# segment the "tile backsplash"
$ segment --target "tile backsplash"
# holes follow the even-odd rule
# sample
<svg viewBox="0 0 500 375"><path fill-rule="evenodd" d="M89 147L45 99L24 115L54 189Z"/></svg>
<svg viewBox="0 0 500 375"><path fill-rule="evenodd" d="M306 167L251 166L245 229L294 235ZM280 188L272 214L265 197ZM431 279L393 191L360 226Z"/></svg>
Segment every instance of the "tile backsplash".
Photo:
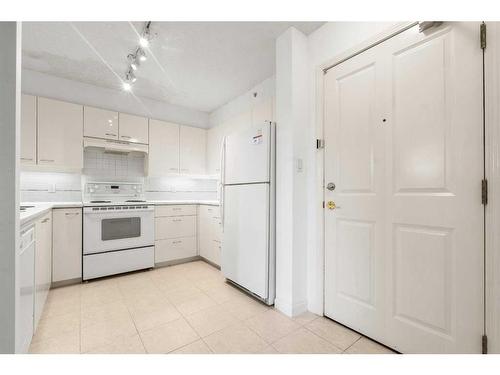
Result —
<svg viewBox="0 0 500 375"><path fill-rule="evenodd" d="M82 200L83 185L88 181L113 182L139 182L144 183L146 200L213 200L217 199L218 180L200 177L194 178L186 176L173 176L157 178L145 176L144 169L145 160L143 155L137 154L121 154L105 153L101 150L95 149L86 149L84 155L84 165L83 174L73 173L21 172L20 178L21 202L34 202L41 201L52 202L56 201L65 202Z"/></svg>

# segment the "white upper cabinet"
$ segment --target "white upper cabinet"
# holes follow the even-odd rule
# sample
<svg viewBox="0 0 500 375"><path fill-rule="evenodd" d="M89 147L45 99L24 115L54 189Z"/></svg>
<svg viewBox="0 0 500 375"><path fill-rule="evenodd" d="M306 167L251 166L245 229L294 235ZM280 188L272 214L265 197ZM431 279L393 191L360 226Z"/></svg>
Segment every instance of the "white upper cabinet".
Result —
<svg viewBox="0 0 500 375"><path fill-rule="evenodd" d="M174 173L179 173L179 125L162 121L150 119L149 124L149 176L162 176Z"/></svg>
<svg viewBox="0 0 500 375"><path fill-rule="evenodd" d="M187 126L180 126L180 174L205 174L206 144L206 130Z"/></svg>
<svg viewBox="0 0 500 375"><path fill-rule="evenodd" d="M119 140L137 143L148 144L148 119L143 117L123 113L119 113Z"/></svg>
<svg viewBox="0 0 500 375"><path fill-rule="evenodd" d="M38 102L38 164L50 166L56 169L73 170L78 170L83 168L83 106L75 104L39 97Z"/></svg>
<svg viewBox="0 0 500 375"><path fill-rule="evenodd" d="M36 165L36 109L37 105L35 96L22 94L21 103L21 163L27 165Z"/></svg>
<svg viewBox="0 0 500 375"><path fill-rule="evenodd" d="M84 108L84 135L88 137L92 137L116 140L118 139L119 135L118 112L92 107L86 106Z"/></svg>

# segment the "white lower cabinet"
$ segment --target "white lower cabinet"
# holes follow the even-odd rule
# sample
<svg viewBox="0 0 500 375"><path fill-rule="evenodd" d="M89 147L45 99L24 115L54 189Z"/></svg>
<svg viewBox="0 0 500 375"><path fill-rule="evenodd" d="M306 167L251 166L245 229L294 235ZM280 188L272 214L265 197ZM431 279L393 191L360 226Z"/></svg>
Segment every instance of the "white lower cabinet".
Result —
<svg viewBox="0 0 500 375"><path fill-rule="evenodd" d="M220 211L218 206L199 205L199 212L198 220L199 230L199 255L204 258L217 265L220 265L221 247L221 226Z"/></svg>
<svg viewBox="0 0 500 375"><path fill-rule="evenodd" d="M155 263L169 261L197 256L196 237L181 237L183 238L169 239L157 240L155 244Z"/></svg>
<svg viewBox="0 0 500 375"><path fill-rule="evenodd" d="M63 209L53 209L53 252L52 275L52 282L59 282L69 280L80 279L82 276L82 208L67 208Z"/></svg>
<svg viewBox="0 0 500 375"><path fill-rule="evenodd" d="M49 212L36 221L35 226L35 236L36 240L35 245L35 287L34 310L34 323L35 331L43 311L43 310L50 288L52 277L52 212Z"/></svg>
<svg viewBox="0 0 500 375"><path fill-rule="evenodd" d="M162 205L155 207L155 264L164 262L178 260L192 257L198 255L197 244L196 205Z"/></svg>

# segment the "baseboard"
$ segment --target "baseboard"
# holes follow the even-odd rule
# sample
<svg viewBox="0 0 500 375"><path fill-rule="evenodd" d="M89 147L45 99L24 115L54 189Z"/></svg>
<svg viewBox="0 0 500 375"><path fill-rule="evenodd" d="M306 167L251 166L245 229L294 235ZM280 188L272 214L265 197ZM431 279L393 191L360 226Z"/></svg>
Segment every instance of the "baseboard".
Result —
<svg viewBox="0 0 500 375"><path fill-rule="evenodd" d="M300 301L294 304L292 304L286 301L284 301L276 297L275 302L275 308L284 314L290 317L295 317L302 314L303 313L307 312L307 301Z"/></svg>
<svg viewBox="0 0 500 375"><path fill-rule="evenodd" d="M73 285L82 283L82 278L73 278L75 279L61 280L63 281L52 282L51 285L50 289L53 289L61 287Z"/></svg>
<svg viewBox="0 0 500 375"><path fill-rule="evenodd" d="M161 262L157 263L155 263L155 268L159 268L164 267L187 263L200 260L204 260L203 258L197 255L196 256L185 258L168 261Z"/></svg>

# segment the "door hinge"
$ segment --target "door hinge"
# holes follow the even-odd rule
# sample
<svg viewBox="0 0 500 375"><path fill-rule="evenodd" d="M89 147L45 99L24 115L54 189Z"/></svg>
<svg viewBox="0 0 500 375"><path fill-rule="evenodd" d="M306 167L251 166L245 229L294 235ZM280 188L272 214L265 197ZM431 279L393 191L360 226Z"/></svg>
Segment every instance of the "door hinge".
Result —
<svg viewBox="0 0 500 375"><path fill-rule="evenodd" d="M486 335L483 335L482 338L482 354L488 354L488 339Z"/></svg>
<svg viewBox="0 0 500 375"><path fill-rule="evenodd" d="M481 200L483 205L487 205L488 201L488 183L486 179L483 179L481 183Z"/></svg>
<svg viewBox="0 0 500 375"><path fill-rule="evenodd" d="M322 139L317 139L316 142L316 149L323 149L324 147L324 140Z"/></svg>
<svg viewBox="0 0 500 375"><path fill-rule="evenodd" d="M480 26L480 45L483 50L486 48L486 25L483 21Z"/></svg>

